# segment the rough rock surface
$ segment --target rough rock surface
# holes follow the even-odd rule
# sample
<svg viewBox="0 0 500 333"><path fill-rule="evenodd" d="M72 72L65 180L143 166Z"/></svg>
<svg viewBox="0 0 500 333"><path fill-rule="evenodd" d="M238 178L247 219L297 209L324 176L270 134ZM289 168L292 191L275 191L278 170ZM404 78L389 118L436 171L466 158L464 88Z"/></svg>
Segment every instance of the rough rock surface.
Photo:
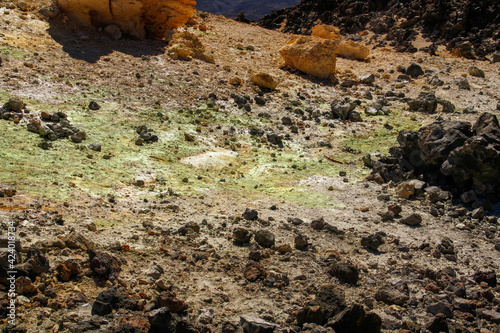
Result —
<svg viewBox="0 0 500 333"><path fill-rule="evenodd" d="M336 67L336 50L338 47L338 41L302 36L292 36L283 48L279 51L285 62L285 65L291 68L297 69L305 73L319 78L326 79L335 73Z"/></svg>
<svg viewBox="0 0 500 333"><path fill-rule="evenodd" d="M446 179L459 191L461 195L467 193L464 197L468 204L474 200L478 201L477 196L487 197L494 202L498 202L500 190L500 129L497 117L489 113L483 113L472 127L469 123L457 121L435 122L423 127L417 132L401 131L397 140L401 146L392 148L392 157L383 158L376 162L372 172L381 175L385 181L393 180L398 182L409 176L415 177L421 175L431 182ZM426 190L432 198L433 191L429 188ZM441 201L437 196L433 201Z"/></svg>
<svg viewBox="0 0 500 333"><path fill-rule="evenodd" d="M153 38L164 38L167 30L184 25L195 11L195 0L164 0L160 1L142 0L134 0L128 1L120 0L116 1L93 0L84 2L76 0L58 0L57 4L64 11L86 26L107 26L113 24L118 26L123 32L138 38L152 37Z"/></svg>

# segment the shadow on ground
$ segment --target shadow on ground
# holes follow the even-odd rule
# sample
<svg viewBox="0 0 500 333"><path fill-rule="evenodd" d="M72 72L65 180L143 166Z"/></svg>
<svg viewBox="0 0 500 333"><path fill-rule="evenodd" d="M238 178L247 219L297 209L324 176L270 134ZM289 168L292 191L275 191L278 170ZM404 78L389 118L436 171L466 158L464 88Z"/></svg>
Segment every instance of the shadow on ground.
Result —
<svg viewBox="0 0 500 333"><path fill-rule="evenodd" d="M95 63L103 57L116 51L136 57L151 56L163 54L169 42L162 40L138 40L125 36L118 40L113 40L103 32L98 32L97 29L77 26L63 23L60 19L49 20L50 27L47 31L54 41L62 45L63 51L67 53L72 58L85 61L89 63Z"/></svg>

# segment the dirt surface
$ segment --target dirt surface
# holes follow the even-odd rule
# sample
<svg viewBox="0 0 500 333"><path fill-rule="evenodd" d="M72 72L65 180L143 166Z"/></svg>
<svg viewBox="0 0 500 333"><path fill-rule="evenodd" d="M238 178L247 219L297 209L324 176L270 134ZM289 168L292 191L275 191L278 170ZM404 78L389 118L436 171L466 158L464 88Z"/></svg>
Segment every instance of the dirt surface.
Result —
<svg viewBox="0 0 500 333"><path fill-rule="evenodd" d="M284 332L357 332L362 328L341 328L337 312L357 304L381 318L381 331L439 331L439 327L456 332L498 332L500 298L496 278L499 267L498 202L483 214L455 197L432 200L424 193L402 198L395 182L381 184L364 180L371 172L362 159L370 153L375 160L388 154L401 130L416 130L437 120L475 121L484 111L499 116L499 63L454 57L440 45L434 57L425 52L397 53L390 46L372 49L369 62L338 58L337 86L283 67L278 51L290 35L200 12L195 25L186 29L198 37L216 64L194 59L189 61L173 60L166 41L112 40L104 32L76 27L61 13L50 19L38 13L43 4L0 2L0 12L0 100L2 105L17 96L26 105L22 112L0 122L0 215L4 236L11 221L22 246L19 264L36 262L41 271L19 266L18 282L16 329L8 327L8 288L3 275L0 308L6 332L147 332L154 321L153 309L167 307L175 314L176 332L228 332L240 330L240 316L253 316L278 325L273 329ZM41 124L52 124L50 116L61 111L78 131L65 139L49 140L27 130L27 126L44 112L50 117ZM410 111L408 102L429 91L456 106L454 111L445 113L440 105L434 114ZM357 122L333 118L331 102L347 98L355 102L363 121ZM248 81L253 72L270 73L280 82L276 91L263 91ZM327 284L346 294L343 306L335 311L320 297L331 292ZM386 97L383 114L371 116L364 111ZM400 76L414 62L425 72L415 78ZM312 312L318 304L324 315L300 322L305 309ZM123 302L106 302L103 293L116 288ZM255 236L248 245L237 241L245 229ZM375 74L373 84L359 83L362 74ZM456 78L466 78L470 89L459 89ZM471 66L484 70L484 77L469 75ZM416 213L422 221L412 226L406 218ZM396 205L402 212L386 218ZM345 267L359 274L338 274ZM114 307L106 312L96 303ZM434 76L444 84L432 85ZM275 238L271 247L263 239ZM360 316L359 322L368 322L368 316ZM420 37L422 47L431 44ZM360 37L368 42L373 34Z"/></svg>

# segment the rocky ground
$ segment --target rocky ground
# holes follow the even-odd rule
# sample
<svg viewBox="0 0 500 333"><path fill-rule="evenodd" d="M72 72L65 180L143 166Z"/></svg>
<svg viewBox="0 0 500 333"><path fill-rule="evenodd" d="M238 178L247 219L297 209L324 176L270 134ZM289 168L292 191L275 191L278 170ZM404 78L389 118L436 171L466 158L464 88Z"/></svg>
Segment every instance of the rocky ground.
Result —
<svg viewBox="0 0 500 333"><path fill-rule="evenodd" d="M9 221L17 231L16 327L8 325L8 283L3 269L0 308L5 332L300 332L497 332L500 321L499 269L500 239L498 232L499 146L500 85L498 56L488 55L489 61L454 56L441 44L434 52L397 53L392 46L374 47L367 62L338 58L338 82L316 79L284 67L278 51L290 35L200 12L184 36L199 51L181 61L178 49L164 41L137 41L96 30L75 27L66 17L38 2L1 2L0 13L0 114L0 204L2 267L6 267ZM261 89L248 80L255 71L271 74L279 83L276 90ZM419 34L413 42L421 49L433 43ZM358 37L366 42L386 37L369 32Z"/></svg>

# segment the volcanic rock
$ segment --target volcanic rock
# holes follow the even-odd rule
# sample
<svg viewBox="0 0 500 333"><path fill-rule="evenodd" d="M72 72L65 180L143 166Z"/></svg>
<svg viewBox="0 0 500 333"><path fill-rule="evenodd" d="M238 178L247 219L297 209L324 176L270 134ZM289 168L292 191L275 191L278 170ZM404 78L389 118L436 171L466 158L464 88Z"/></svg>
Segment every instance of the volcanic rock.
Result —
<svg viewBox="0 0 500 333"><path fill-rule="evenodd" d="M90 260L90 269L99 276L106 278L104 279L115 280L121 271L121 265L120 261L110 254L106 252L99 251L93 250L89 250L88 252Z"/></svg>
<svg viewBox="0 0 500 333"><path fill-rule="evenodd" d="M244 333L273 333L274 331L279 325L269 322L259 318L248 316L240 316L240 323Z"/></svg>
<svg viewBox="0 0 500 333"><path fill-rule="evenodd" d="M337 278L342 282L350 284L357 284L359 277L359 269L353 265L346 263L336 263L331 265L327 272L330 275Z"/></svg>
<svg viewBox="0 0 500 333"><path fill-rule="evenodd" d="M366 333L377 333L381 332L382 320L376 313L366 313L362 306L358 304L355 304L350 306L338 314L328 322L327 326L333 328L337 332Z"/></svg>

